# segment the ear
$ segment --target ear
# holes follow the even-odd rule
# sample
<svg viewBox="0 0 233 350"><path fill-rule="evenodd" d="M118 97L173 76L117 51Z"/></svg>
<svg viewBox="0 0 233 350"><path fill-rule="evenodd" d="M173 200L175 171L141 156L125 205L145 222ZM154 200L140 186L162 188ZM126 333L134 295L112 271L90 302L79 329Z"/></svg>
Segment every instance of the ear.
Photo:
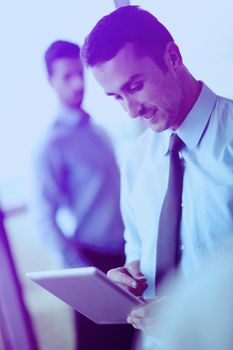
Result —
<svg viewBox="0 0 233 350"><path fill-rule="evenodd" d="M47 78L47 79L50 85L53 87L53 75L49 75L48 73Z"/></svg>
<svg viewBox="0 0 233 350"><path fill-rule="evenodd" d="M169 42L166 47L164 55L164 61L169 70L175 73L179 71L181 68L183 64L182 55L181 57L180 51L177 45L173 42Z"/></svg>

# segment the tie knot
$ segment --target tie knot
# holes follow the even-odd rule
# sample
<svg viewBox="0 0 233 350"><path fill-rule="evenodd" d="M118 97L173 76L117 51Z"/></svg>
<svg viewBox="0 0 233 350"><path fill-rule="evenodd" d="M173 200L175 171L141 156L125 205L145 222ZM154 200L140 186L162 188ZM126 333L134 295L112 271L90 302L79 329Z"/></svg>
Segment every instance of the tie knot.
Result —
<svg viewBox="0 0 233 350"><path fill-rule="evenodd" d="M170 138L169 149L170 152L174 151L178 152L179 151L183 148L185 144L184 143L179 137L177 134L172 134Z"/></svg>

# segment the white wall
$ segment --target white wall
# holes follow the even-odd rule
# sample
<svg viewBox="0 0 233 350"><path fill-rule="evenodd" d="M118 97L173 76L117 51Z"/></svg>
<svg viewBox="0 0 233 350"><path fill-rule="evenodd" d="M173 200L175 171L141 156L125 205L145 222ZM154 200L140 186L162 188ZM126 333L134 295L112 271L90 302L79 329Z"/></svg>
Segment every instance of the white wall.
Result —
<svg viewBox="0 0 233 350"><path fill-rule="evenodd" d="M47 83L43 63L43 53L51 42L60 38L75 41L81 44L85 36L100 17L114 9L114 2L110 0L68 0L64 1L46 0L37 1L25 0L17 1L9 0L4 2L1 9L0 29L1 41L0 69L1 75L0 158L1 165L0 178L0 186L8 190L15 186L19 192L18 196L22 197L24 189L19 190L18 179L23 179L27 175L29 154L32 146L51 120L56 104L55 97ZM192 2L183 0L152 0L135 1L131 0L131 4L138 4L154 13L170 30L181 49L185 62L196 77L202 79L216 92L229 97L233 97L233 26L232 15L233 5L232 0L197 0ZM137 126L125 114L115 102L105 96L88 71L87 76L87 92L85 102L86 108L91 115L110 132L117 145L123 144L137 133ZM17 195L15 190L13 196Z"/></svg>
<svg viewBox="0 0 233 350"><path fill-rule="evenodd" d="M233 7L233 0L196 0L194 1L180 0L173 1L169 0L136 0L130 2L141 6L150 11L163 23L167 26L181 50L186 65L193 74L199 79L204 81L217 93L233 99L233 23L232 19Z"/></svg>

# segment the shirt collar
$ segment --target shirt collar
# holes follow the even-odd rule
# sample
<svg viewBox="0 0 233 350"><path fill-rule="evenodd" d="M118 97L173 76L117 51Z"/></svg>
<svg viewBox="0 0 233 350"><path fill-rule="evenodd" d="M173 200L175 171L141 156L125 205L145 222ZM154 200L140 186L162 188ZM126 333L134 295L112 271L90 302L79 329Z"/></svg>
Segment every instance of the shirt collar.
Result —
<svg viewBox="0 0 233 350"><path fill-rule="evenodd" d="M163 141L164 145L163 143L164 155L166 155L168 153L169 149L170 137L173 132L173 130L169 129L167 131L166 129L163 133Z"/></svg>
<svg viewBox="0 0 233 350"><path fill-rule="evenodd" d="M180 126L176 131L177 135L181 138L187 147L192 150L196 147L199 142L207 124L211 115L213 109L215 105L217 97L212 90L211 90L202 82L202 88L199 96L197 100L189 113L183 122ZM174 132L170 129L164 132L164 154L168 153L170 136Z"/></svg>
<svg viewBox="0 0 233 350"><path fill-rule="evenodd" d="M200 140L208 122L216 102L217 96L202 82L202 88L199 96L196 102L191 110L183 122L177 130L178 135L184 142L189 149L192 150L196 147Z"/></svg>
<svg viewBox="0 0 233 350"><path fill-rule="evenodd" d="M81 109L72 109L67 107L63 105L60 105L58 111L56 121L60 126L61 124L68 127L74 127L81 124L83 121L87 121L89 119L89 115L84 111Z"/></svg>

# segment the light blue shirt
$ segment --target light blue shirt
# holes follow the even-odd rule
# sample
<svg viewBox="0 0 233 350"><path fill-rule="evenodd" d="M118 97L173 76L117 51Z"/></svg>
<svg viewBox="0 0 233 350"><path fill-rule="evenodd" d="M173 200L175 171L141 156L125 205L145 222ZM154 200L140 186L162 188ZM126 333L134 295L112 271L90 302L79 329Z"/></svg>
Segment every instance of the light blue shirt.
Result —
<svg viewBox="0 0 233 350"><path fill-rule="evenodd" d="M233 101L215 95L204 83L198 99L189 114L176 132L186 145L180 154L184 161L185 167L183 185L181 231L181 246L182 256L180 270L185 279L191 277L193 273L197 272L203 257L216 254L219 247L233 237ZM168 149L171 129L158 134L149 128L139 138L122 171L122 212L125 224L126 254L128 263L135 260L140 260L142 271L148 279L149 287L145 297L153 297L155 292L154 287L156 265L156 249L159 218L162 205L167 188L169 168L169 158Z"/></svg>
<svg viewBox="0 0 233 350"><path fill-rule="evenodd" d="M120 182L119 171L111 144L102 130L92 123L88 115L83 110L70 110L62 107L54 123L48 131L35 152L34 159L34 211L40 231L54 255L61 255L66 266L82 266L88 263L82 255L82 249L88 249L98 254L123 255L123 248L124 244L123 235L124 228L120 212Z"/></svg>

